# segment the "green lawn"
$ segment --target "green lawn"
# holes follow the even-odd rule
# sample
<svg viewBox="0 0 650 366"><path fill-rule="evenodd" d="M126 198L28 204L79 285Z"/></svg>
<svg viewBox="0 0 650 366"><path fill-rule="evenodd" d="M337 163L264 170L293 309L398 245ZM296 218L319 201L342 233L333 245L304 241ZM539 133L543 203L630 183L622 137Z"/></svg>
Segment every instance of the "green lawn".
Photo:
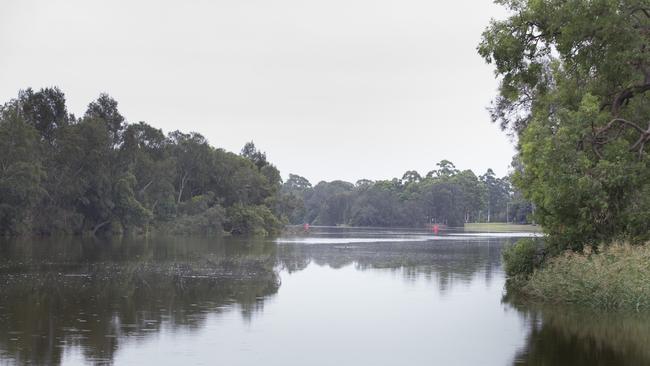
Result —
<svg viewBox="0 0 650 366"><path fill-rule="evenodd" d="M537 225L523 225L519 224L497 223L466 223L464 227L466 231L494 232L541 232L541 227Z"/></svg>

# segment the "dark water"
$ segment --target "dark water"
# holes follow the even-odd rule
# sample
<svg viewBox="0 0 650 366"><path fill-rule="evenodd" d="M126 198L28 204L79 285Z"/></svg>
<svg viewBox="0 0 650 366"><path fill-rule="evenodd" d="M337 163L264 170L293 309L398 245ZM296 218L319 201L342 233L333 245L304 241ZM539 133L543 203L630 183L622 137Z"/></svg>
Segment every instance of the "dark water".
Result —
<svg viewBox="0 0 650 366"><path fill-rule="evenodd" d="M583 309L539 308L504 300L504 276L499 259L502 246L515 239L507 237L452 235L434 238L424 233L385 230L319 229L308 235L299 235L272 240L223 240L155 238L144 240L87 241L67 239L12 242L0 244L0 364L72 365L91 364L140 365L579 365L650 365L650 316L643 314L604 314Z"/></svg>

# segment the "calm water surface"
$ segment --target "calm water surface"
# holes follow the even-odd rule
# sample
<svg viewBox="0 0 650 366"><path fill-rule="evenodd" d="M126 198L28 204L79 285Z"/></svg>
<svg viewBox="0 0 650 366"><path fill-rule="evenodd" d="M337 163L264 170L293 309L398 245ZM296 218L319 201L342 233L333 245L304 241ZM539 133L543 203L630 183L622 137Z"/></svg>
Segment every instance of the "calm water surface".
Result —
<svg viewBox="0 0 650 366"><path fill-rule="evenodd" d="M156 238L145 240L85 241L70 239L7 242L0 244L0 364L72 365L93 364L136 365L528 365L650 365L650 315L627 313L608 314L560 307L539 308L504 299L504 276L500 261L501 248L516 239L509 235L451 233L436 237L423 232L393 230L338 229L318 228L309 233L283 237L275 240Z"/></svg>

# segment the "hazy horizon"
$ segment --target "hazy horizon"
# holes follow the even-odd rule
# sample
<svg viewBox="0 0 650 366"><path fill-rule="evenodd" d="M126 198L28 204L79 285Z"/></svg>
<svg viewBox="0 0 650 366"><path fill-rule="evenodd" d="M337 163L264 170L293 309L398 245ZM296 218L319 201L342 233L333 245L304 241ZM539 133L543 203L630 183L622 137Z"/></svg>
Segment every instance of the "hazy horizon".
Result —
<svg viewBox="0 0 650 366"><path fill-rule="evenodd" d="M504 14L492 1L437 3L414 0L404 2L358 0L321 3L286 0L271 3L248 0L234 3L199 1L189 3L143 1L136 4L124 1L107 3L80 1L8 1L0 5L0 99L4 102L16 96L19 89L58 86L65 92L70 112L80 117L88 104L104 91L118 101L120 110L130 123L144 121L167 132L176 130L201 132L214 146L237 152L251 139L280 170L285 179L290 172L307 177L314 184L322 180L390 179L414 169L425 175L441 159L451 160L459 169L471 169L479 175L491 168L499 175L505 175L514 153L513 142L490 121L486 109L496 92L497 82L490 67L476 53L476 46L489 19ZM455 21L461 13L464 23Z"/></svg>

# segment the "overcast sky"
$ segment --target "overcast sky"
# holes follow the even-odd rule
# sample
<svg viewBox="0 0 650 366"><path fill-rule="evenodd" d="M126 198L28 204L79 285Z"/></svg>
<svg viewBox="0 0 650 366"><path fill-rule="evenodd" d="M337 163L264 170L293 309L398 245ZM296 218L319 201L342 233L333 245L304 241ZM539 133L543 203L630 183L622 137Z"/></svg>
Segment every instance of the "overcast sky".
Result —
<svg viewBox="0 0 650 366"><path fill-rule="evenodd" d="M313 181L340 179L355 181L360 178L379 179L400 177L405 170L415 169L424 174L443 158L453 161L460 169L471 169L481 175L489 166L501 175L506 173L514 151L512 141L491 122L486 109L498 86L491 68L475 52L481 33L492 17L503 17L503 11L489 0L440 1L432 0L193 0L177 1L1 0L0 5L0 101L15 97L19 89L58 86L66 93L69 111L81 116L89 102L105 91L119 102L119 109L129 122L145 121L164 130L200 131L215 146L238 152L245 142L252 140L284 174L297 173Z"/></svg>

